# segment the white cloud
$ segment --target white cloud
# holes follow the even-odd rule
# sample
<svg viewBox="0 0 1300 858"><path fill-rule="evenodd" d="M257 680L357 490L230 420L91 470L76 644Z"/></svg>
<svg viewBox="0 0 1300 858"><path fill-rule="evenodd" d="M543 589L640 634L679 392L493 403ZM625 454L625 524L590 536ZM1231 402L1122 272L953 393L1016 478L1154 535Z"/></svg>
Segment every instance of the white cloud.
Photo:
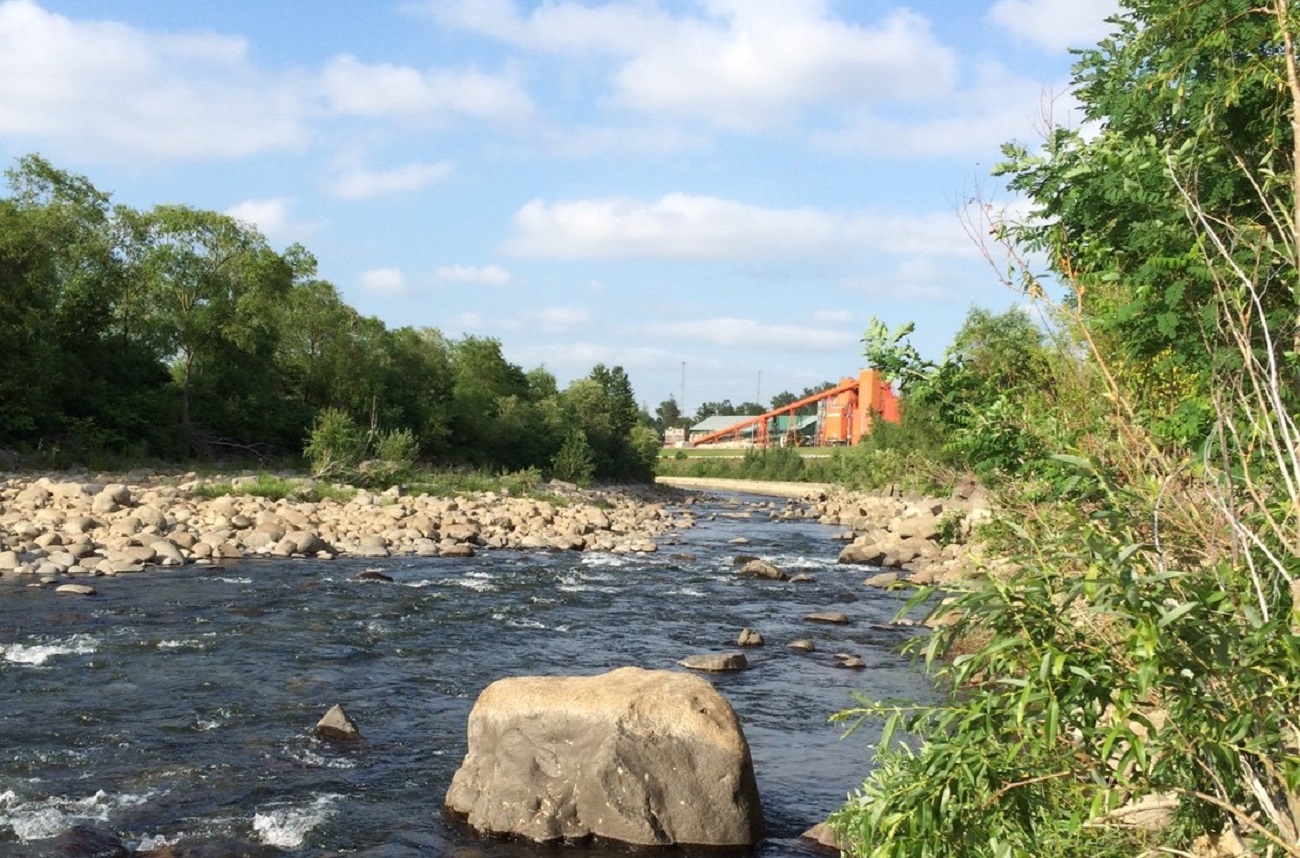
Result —
<svg viewBox="0 0 1300 858"><path fill-rule="evenodd" d="M997 0L987 13L995 23L1044 50L1051 52L1091 46L1110 33L1114 27L1105 23L1106 18L1116 14L1119 10L1118 0Z"/></svg>
<svg viewBox="0 0 1300 858"><path fill-rule="evenodd" d="M586 310L581 308L563 307L546 307L539 310L530 317L530 321L534 322L544 330L555 333L568 331L586 324L591 321L591 314Z"/></svg>
<svg viewBox="0 0 1300 858"><path fill-rule="evenodd" d="M443 26L465 29L530 50L562 54L605 54L621 63L613 75L609 100L613 105L653 114L696 119L728 127L750 129L771 127L817 105L845 106L927 99L951 90L957 78L957 56L935 38L926 19L903 8L867 27L831 18L826 0L703 0L699 13L672 17L653 3L609 2L591 6L564 0L537 5L525 17L510 0L432 0L417 6Z"/></svg>
<svg viewBox="0 0 1300 858"><path fill-rule="evenodd" d="M527 94L517 82L509 78L492 76L472 69L454 71L435 69L424 71L407 66L388 64L367 64L350 55L340 55L329 62L321 76L321 85L330 106L339 113L363 116L389 116L411 118L440 119L452 116L465 116L503 122L515 122L529 117L534 109Z"/></svg>
<svg viewBox="0 0 1300 858"><path fill-rule="evenodd" d="M830 328L770 323L749 319L723 317L710 319L676 321L669 324L653 326L652 331L656 336L731 347L763 345L769 347L819 351L839 351L857 341L855 335Z"/></svg>
<svg viewBox="0 0 1300 858"><path fill-rule="evenodd" d="M8 0L0 6L0 135L56 144L90 158L127 155L166 158L237 158L260 152L300 148L307 140L300 94L289 82L263 75L251 65L246 40L205 32L159 34L112 22L78 21L47 11L29 0Z"/></svg>
<svg viewBox="0 0 1300 858"><path fill-rule="evenodd" d="M750 260L780 258L815 258L853 253L865 246L892 253L922 250L929 253L971 255L974 251L955 214L907 215L847 215L809 207L782 209L762 208L720 198L673 193L649 204L627 199L592 199L546 203L538 199L525 204L515 215L514 232L506 248L519 256L547 258L649 258L691 260Z"/></svg>
<svg viewBox="0 0 1300 858"><path fill-rule="evenodd" d="M435 163L414 162L386 170L372 170L356 167L347 169L333 181L330 190L333 195L344 199L357 200L388 194L418 190L450 174L454 168L450 162L444 161Z"/></svg>
<svg viewBox="0 0 1300 858"><path fill-rule="evenodd" d="M283 236L291 230L289 219L289 208L291 201L287 198L254 199L246 200L235 205L226 210L225 214L242 222L253 225L265 236L274 238Z"/></svg>
<svg viewBox="0 0 1300 858"><path fill-rule="evenodd" d="M377 268L362 273L360 280L361 287L369 292L387 295L395 295L404 292L407 287L407 281L405 276L399 269L389 268Z"/></svg>
<svg viewBox="0 0 1300 858"><path fill-rule="evenodd" d="M826 19L822 3L729 2L712 3L722 21L685 21L672 40L654 43L620 70L615 77L615 102L638 110L697 118L731 127L760 129L788 119L812 105L833 103L838 109L855 104L924 100L948 91L956 79L956 57L932 36L927 20L906 10L896 11L873 29Z"/></svg>
<svg viewBox="0 0 1300 858"><path fill-rule="evenodd" d="M499 265L489 265L480 267L463 265L440 266L435 272L435 278L442 281L457 282L490 286L505 286L514 284L518 282L509 271Z"/></svg>
<svg viewBox="0 0 1300 858"><path fill-rule="evenodd" d="M594 6L573 2L547 2L532 9L525 18L513 0L428 0L422 3L411 4L408 8L430 17L442 26L470 31L520 47L543 52L628 54L637 52L650 42L670 38L675 27L673 19L654 5L645 3L609 3Z"/></svg>

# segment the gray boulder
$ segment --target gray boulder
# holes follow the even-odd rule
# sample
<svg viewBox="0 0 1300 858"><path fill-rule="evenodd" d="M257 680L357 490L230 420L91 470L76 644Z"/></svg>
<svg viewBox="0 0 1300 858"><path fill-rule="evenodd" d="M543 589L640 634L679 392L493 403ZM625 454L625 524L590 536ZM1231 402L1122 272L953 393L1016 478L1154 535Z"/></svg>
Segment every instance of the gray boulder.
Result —
<svg viewBox="0 0 1300 858"><path fill-rule="evenodd" d="M447 793L445 807L480 831L521 836L541 843L593 836L640 846L688 845L739 848L755 845L763 836L762 813L749 748L733 709L708 681L686 674L628 667L592 677L521 677L495 681L481 693L469 717L467 754Z"/></svg>
<svg viewBox="0 0 1300 858"><path fill-rule="evenodd" d="M326 713L316 725L313 732L319 738L330 741L347 742L360 740L361 736L360 731L341 705L335 704Z"/></svg>

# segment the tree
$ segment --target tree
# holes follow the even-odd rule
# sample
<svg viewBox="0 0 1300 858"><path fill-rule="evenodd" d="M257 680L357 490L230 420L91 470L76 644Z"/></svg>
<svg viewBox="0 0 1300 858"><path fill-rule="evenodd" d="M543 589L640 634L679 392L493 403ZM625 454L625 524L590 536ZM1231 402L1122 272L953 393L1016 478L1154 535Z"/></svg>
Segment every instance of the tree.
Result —
<svg viewBox="0 0 1300 858"><path fill-rule="evenodd" d="M661 432L673 428L688 426L688 421L681 411L675 397L670 396L656 407L655 414L656 428Z"/></svg>
<svg viewBox="0 0 1300 858"><path fill-rule="evenodd" d="M180 420L183 444L188 449L195 441L194 405L197 398L203 399L207 441L232 430L248 442L275 403L274 355L278 344L277 309L293 283L293 270L258 233L227 216L176 205L156 206L146 218L147 235L142 268L149 280L151 299L158 325L174 358L173 369L180 392Z"/></svg>
<svg viewBox="0 0 1300 858"><path fill-rule="evenodd" d="M714 402L716 401L703 402L698 408L694 420L695 424L701 422L712 416L723 415L732 415L736 414L735 408L729 400L723 400Z"/></svg>

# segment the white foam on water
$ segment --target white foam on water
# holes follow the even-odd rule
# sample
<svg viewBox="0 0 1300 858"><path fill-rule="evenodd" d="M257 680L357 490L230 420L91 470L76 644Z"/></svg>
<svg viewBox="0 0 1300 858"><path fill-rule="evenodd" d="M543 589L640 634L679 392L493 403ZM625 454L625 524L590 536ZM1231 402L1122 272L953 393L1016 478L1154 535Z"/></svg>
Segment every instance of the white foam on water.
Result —
<svg viewBox="0 0 1300 858"><path fill-rule="evenodd" d="M184 835L179 835L175 838L171 840L162 835L145 835L141 839L134 847L134 851L143 852L157 850L173 845L183 839Z"/></svg>
<svg viewBox="0 0 1300 858"><path fill-rule="evenodd" d="M629 565L629 560L620 555L591 553L593 554L583 554L580 561L583 566L615 568L623 567Z"/></svg>
<svg viewBox="0 0 1300 858"><path fill-rule="evenodd" d="M481 572L468 572L462 578L451 579L449 583L460 586L480 592L496 592L498 588L495 582L495 577L491 573Z"/></svg>
<svg viewBox="0 0 1300 858"><path fill-rule="evenodd" d="M439 583L438 581L431 579L424 579L420 580L399 582L401 586L417 589L421 589L433 586Z"/></svg>
<svg viewBox="0 0 1300 858"><path fill-rule="evenodd" d="M706 595L703 591L689 587L682 587L668 591L668 595L672 595L694 597L703 597Z"/></svg>
<svg viewBox="0 0 1300 858"><path fill-rule="evenodd" d="M252 584L252 578L246 577L217 576L213 579L225 583L243 585Z"/></svg>
<svg viewBox="0 0 1300 858"><path fill-rule="evenodd" d="M270 809L254 814L253 829L259 840L267 845L283 849L297 849L303 845L308 835L333 815L333 806L343 797L335 794L327 794L318 797L308 804Z"/></svg>
<svg viewBox="0 0 1300 858"><path fill-rule="evenodd" d="M0 831L11 829L16 837L24 842L51 838L67 830L79 822L94 821L104 823L119 809L142 805L151 800L154 793L111 795L101 790L90 796L81 799L58 796L39 798L23 798L10 790L0 794Z"/></svg>
<svg viewBox="0 0 1300 858"><path fill-rule="evenodd" d="M159 650L173 650L184 649L201 650L205 649L205 644L196 640L163 640L156 643Z"/></svg>
<svg viewBox="0 0 1300 858"><path fill-rule="evenodd" d="M99 644L98 640L87 635L74 635L64 640L40 644L0 644L0 659L11 663L38 666L45 665L51 658L63 655L88 654L96 652Z"/></svg>
<svg viewBox="0 0 1300 858"><path fill-rule="evenodd" d="M354 760L343 758L329 757L309 748L288 748L284 750L288 757L296 762L311 768L344 769L350 769L355 768L357 764Z"/></svg>

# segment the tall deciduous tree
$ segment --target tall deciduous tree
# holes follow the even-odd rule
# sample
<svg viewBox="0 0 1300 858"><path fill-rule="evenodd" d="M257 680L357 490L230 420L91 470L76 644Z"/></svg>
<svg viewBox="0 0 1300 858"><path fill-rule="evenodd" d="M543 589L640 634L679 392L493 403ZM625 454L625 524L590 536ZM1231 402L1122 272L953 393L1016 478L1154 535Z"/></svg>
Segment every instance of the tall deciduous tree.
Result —
<svg viewBox="0 0 1300 858"><path fill-rule="evenodd" d="M275 388L267 376L274 371L273 360L279 333L275 323L279 303L292 287L293 268L269 247L259 233L227 216L176 205L157 206L148 217L147 245L142 266L149 279L159 325L174 356L174 371L180 391L180 423L185 446L192 444L195 426L194 391L199 384L208 395L206 405L237 404L245 407L269 405L264 395Z"/></svg>

